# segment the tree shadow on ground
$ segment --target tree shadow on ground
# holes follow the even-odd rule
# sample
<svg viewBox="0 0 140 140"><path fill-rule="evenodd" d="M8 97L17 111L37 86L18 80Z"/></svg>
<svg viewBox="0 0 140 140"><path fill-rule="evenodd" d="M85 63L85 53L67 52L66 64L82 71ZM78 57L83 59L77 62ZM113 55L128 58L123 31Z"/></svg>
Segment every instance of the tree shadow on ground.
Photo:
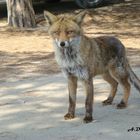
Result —
<svg viewBox="0 0 140 140"><path fill-rule="evenodd" d="M139 38L140 34L140 33L138 30L140 26L140 15L139 17L140 9L140 2L134 3L131 0L130 2L123 4L114 5L113 7L111 6L109 6L97 9L94 10L94 9L89 10L89 14L91 17L91 18L90 22L85 24L85 26L90 25L92 22L92 26L88 27L86 27L86 31L89 32L91 33L89 34L95 34L92 32L90 32L91 29L95 29L102 30L105 32L100 31L94 33L96 34L112 34L116 35L117 34L121 36L122 37L123 35L129 37L127 36L132 36L138 38Z"/></svg>
<svg viewBox="0 0 140 140"><path fill-rule="evenodd" d="M106 136L111 136L117 133L116 138L120 137L122 132L127 131L128 127L138 124L139 116L139 98L134 97L132 100L131 98L133 104L125 110L115 110L116 103L110 106L102 107L101 102L109 92L109 88L108 87L103 80L98 77L94 82L95 88L95 99L93 117L99 121L87 124L83 124L82 120L85 114L85 106L84 108L85 97L83 93L83 89L82 85L78 86L76 117L75 119L65 121L63 117L67 111L68 103L68 94L66 90L66 85L65 81L62 77L62 75L58 75L52 76L52 75L44 77L37 78L33 80L25 80L13 82L8 82L3 85L3 89L1 93L0 104L0 116L1 114L0 123L1 127L0 132L0 138L5 138L5 136L7 140L13 140L22 138L27 139L36 140L40 135L46 138L42 140L50 139L54 138L54 132L57 140L62 140L62 138L68 134L68 137L73 134L76 135L78 130L78 134L79 136L83 129L86 129L82 132L87 132L85 136L93 135L91 139L96 138L96 137L93 133L100 135L101 132L105 133ZM117 96L117 100L121 100ZM89 133L89 127L91 128Z"/></svg>
<svg viewBox="0 0 140 140"><path fill-rule="evenodd" d="M60 72L60 71L57 65L55 60L54 59L54 53L40 52L32 52L14 53L2 52L1 50L0 55L0 60L1 64L0 69L0 73L1 81L8 79L11 77L24 77L22 78L29 77L35 75L48 74L52 74Z"/></svg>
<svg viewBox="0 0 140 140"><path fill-rule="evenodd" d="M0 80L1 82L13 77L16 78L26 78L31 76L37 76L47 74L54 74L60 72L60 70L58 66L54 57L54 53L38 52L32 52L14 53L2 52L1 50L0 55L0 64L1 62L0 71L0 75L1 79ZM127 48L127 56L130 61L130 64L132 64L132 66L140 66L140 61L139 63L140 57L140 49L136 48Z"/></svg>
<svg viewBox="0 0 140 140"><path fill-rule="evenodd" d="M140 49L132 48L127 48L127 56L129 61L131 65L136 67L140 67Z"/></svg>
<svg viewBox="0 0 140 140"><path fill-rule="evenodd" d="M87 9L88 12L90 16L91 20L85 22L85 26L87 33L91 35L94 34L98 35L103 34L115 35L120 34L121 37L126 36L133 36L137 38L139 38L140 34L138 28L139 30L140 24L140 15L139 17L140 9L140 2L137 0L132 0L134 1L130 1L123 3L122 3L115 5L112 6L112 5L94 9ZM68 13L68 14L72 13L76 13L82 10L83 9L78 8L74 3L74 1L65 1L59 4L53 4L43 5L45 4L36 5L35 8L37 13L41 13L41 15L37 15L37 21L39 25L46 25L45 18L44 20L43 12L44 10L48 10L56 14L64 13ZM100 31L96 32L93 32L94 29L104 30L104 32ZM44 31L44 29L42 28L41 29L43 33ZM9 34L11 31L13 30L9 30ZM32 32L36 31L34 30L30 31ZM46 29L45 27L45 32L46 32L47 27ZM1 27L1 31L2 29L4 27ZM92 33L91 31L92 29Z"/></svg>

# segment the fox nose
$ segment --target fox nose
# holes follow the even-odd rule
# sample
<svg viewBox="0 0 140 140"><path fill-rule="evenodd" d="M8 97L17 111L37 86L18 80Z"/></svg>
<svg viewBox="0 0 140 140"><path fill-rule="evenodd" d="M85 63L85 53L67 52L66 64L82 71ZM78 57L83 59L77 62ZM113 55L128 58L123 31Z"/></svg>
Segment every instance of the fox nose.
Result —
<svg viewBox="0 0 140 140"><path fill-rule="evenodd" d="M60 46L63 47L65 46L65 42L60 42Z"/></svg>

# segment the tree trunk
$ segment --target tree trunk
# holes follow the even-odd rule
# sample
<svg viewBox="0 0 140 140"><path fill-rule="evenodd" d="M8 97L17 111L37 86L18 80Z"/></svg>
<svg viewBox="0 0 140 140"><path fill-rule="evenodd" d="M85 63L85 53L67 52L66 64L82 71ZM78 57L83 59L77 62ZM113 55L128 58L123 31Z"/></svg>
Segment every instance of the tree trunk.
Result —
<svg viewBox="0 0 140 140"><path fill-rule="evenodd" d="M7 5L8 19L8 25L12 27L26 28L35 27L36 27L35 16L35 15L32 4L32 0L5 0L7 1Z"/></svg>

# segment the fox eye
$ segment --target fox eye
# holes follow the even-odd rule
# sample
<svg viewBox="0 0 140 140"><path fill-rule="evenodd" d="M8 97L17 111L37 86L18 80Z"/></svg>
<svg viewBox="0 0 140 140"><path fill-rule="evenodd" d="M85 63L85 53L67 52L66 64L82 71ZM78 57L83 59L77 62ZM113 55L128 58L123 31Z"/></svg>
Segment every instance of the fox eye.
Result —
<svg viewBox="0 0 140 140"><path fill-rule="evenodd" d="M58 35L59 33L59 31L55 31L52 33Z"/></svg>
<svg viewBox="0 0 140 140"><path fill-rule="evenodd" d="M73 34L75 32L71 30L66 32L68 33L66 34Z"/></svg>

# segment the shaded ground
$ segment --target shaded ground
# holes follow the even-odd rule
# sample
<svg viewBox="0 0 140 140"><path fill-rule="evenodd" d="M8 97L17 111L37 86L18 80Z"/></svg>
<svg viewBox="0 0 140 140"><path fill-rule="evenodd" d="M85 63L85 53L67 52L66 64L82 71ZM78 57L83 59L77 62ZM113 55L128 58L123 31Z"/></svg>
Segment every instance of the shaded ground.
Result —
<svg viewBox="0 0 140 140"><path fill-rule="evenodd" d="M33 75L48 74L56 73L60 71L54 59L53 47L52 47L50 39L47 32L47 26L45 21L39 23L38 28L34 30L22 31L9 29L10 28L5 27L6 23L4 19L0 23L0 62L1 64L0 69L1 81L5 80L4 81L8 78L17 77L29 77ZM83 24L86 35L90 37L94 37L102 35L112 35L118 37L123 43L126 47L128 56L130 63L134 66L139 66L140 55L140 45L139 47L140 42L139 37L140 39L140 33L139 28L140 30L140 3L138 0L135 0L124 3L111 6L106 6L101 8L95 9L89 9L89 15L86 16L84 24ZM77 9L75 6L71 8L66 3L63 3L57 7L50 7L51 11L61 13L65 12L66 13L71 13L75 12L76 13L82 9ZM64 5L65 4L64 10L60 10Z"/></svg>
<svg viewBox="0 0 140 140"><path fill-rule="evenodd" d="M54 53L40 52L32 52L26 53L28 52L22 53L16 53L0 52L0 64L1 62L0 71L0 78L1 76L0 82L3 82L8 80L9 79L14 79L18 78L23 79L28 78L34 76L38 76L46 74L54 74L60 72L60 70L56 63L56 62L54 59ZM140 65L140 61L139 63L140 57L140 49L128 48L127 51L128 57L132 66L139 67Z"/></svg>
<svg viewBox="0 0 140 140"><path fill-rule="evenodd" d="M121 100L122 94L122 90L119 88L115 99L112 105L103 107L100 102L107 98L109 91L109 86L99 76L94 79L95 98L94 105L94 111L93 115L95 120L91 123L87 124L83 124L82 120L84 116L85 109L84 108L84 103L85 97L83 93L83 86L79 83L76 111L76 118L72 120L66 121L62 118L67 111L68 103L68 96L66 83L66 79L64 79L62 74L55 75L44 75L37 77L32 77L20 80L8 81L1 84L0 93L0 140L60 140L94 140L92 139L101 140L126 140L139 140L139 131L127 131L133 127L135 128L140 126L139 118L140 110L140 103L139 105L140 98L139 93L132 87L132 93L129 101L128 108L123 110L117 110L116 107L117 103ZM138 76L140 76L140 69L134 69Z"/></svg>
<svg viewBox="0 0 140 140"><path fill-rule="evenodd" d="M84 99L82 86L80 85L78 91L76 118L70 121L64 121L63 116L67 110L68 99L67 95L66 80L62 78L63 76L58 72L60 71L54 59L53 47L52 47L50 38L47 33L47 26L41 26L45 24L44 21L40 23L37 29L25 31L14 30L7 28L5 19L0 20L0 98L0 140L39 140L37 139L46 140L92 140L94 139L99 140L118 140L116 139L124 140L133 140L131 139L139 140L139 131L127 132L133 127L139 127L140 125L139 121L140 107L139 103L140 97L136 90L132 87L130 100L128 108L124 110L116 110L115 107L117 103L121 100L122 94L122 90L118 88L118 94L112 106L101 107L101 102L106 98L109 92L109 86L99 77L95 78L94 84L95 86L95 98L94 117L96 121L86 125L82 123L82 119L84 116ZM112 35L118 37L126 47L128 57L135 73L140 77L140 33L140 4L139 0L135 0L125 3L112 6L108 6L96 9L89 9L89 15L85 17L84 30L87 36L92 37L103 35ZM69 13L78 12L82 9L75 8L71 9L68 4L65 8L70 10L62 11L63 7L59 8L57 12L62 13L64 12ZM57 7L50 9L55 13Z"/></svg>

